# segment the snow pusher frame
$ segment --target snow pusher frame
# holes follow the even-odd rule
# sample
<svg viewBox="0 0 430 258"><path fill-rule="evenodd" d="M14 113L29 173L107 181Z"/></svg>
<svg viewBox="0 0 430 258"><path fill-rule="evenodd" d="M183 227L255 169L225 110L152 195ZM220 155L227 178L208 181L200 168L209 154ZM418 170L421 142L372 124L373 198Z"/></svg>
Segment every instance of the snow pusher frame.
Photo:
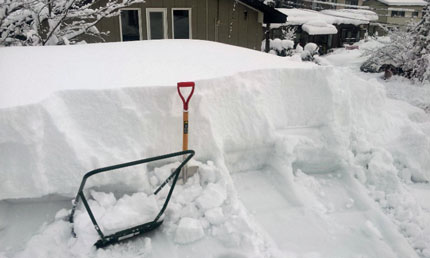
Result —
<svg viewBox="0 0 430 258"><path fill-rule="evenodd" d="M160 226L164 220L159 221L167 206L172 194L181 170L190 159L194 156L195 152L192 150L178 152L149 158L130 162L106 167L93 170L84 175L76 197L73 202L73 205L69 219L69 222L73 224L74 215L80 198L100 238L94 245L99 248L114 244L123 240L143 234L153 230ZM155 195L167 184L173 179L171 187L164 203L161 209L153 221L136 226L105 236L101 230L88 203L83 191L87 180L90 177L97 174L118 169L142 164L184 155L188 155L182 162L160 186L152 193ZM72 226L72 233L75 238L76 234Z"/></svg>

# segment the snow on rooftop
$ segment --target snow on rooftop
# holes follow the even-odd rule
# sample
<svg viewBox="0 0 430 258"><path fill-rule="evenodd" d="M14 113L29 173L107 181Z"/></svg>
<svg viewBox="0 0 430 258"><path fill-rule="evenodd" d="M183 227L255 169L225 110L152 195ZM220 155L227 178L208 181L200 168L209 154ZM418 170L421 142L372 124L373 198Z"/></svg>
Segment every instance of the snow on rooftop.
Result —
<svg viewBox="0 0 430 258"><path fill-rule="evenodd" d="M334 25L339 24L349 24L356 25L367 24L374 19L373 12L365 10L350 10L338 13L325 13L307 9L298 9L278 8L277 10L287 15L288 16L286 24L271 24L271 27L278 27L284 25L302 25L314 20L324 21L325 23ZM371 17L372 19L368 18Z"/></svg>
<svg viewBox="0 0 430 258"><path fill-rule="evenodd" d="M325 23L324 21L313 20L303 25L302 24L302 29L310 35L322 35L337 34L338 31L337 31L336 27L330 24Z"/></svg>
<svg viewBox="0 0 430 258"><path fill-rule="evenodd" d="M212 78L230 75L244 71L285 67L292 67L292 63L286 62L283 58L244 48L209 41L189 40L153 40L133 42L93 44L69 46L31 47L22 47L0 48L0 77L2 81L0 85L0 108L36 103L46 98L54 92L63 90L76 89L107 89L129 87L156 86L174 86L177 82ZM298 63L293 66L307 66L304 64Z"/></svg>
<svg viewBox="0 0 430 258"><path fill-rule="evenodd" d="M428 3L426 1L420 0L378 0L378 1L387 5L405 6L426 6Z"/></svg>
<svg viewBox="0 0 430 258"><path fill-rule="evenodd" d="M330 10L326 9L328 10L322 10L321 13L337 17L348 18L354 19L364 21L362 22L377 21L378 19L378 15L374 12L369 10L355 9L343 9L333 10L335 9Z"/></svg>

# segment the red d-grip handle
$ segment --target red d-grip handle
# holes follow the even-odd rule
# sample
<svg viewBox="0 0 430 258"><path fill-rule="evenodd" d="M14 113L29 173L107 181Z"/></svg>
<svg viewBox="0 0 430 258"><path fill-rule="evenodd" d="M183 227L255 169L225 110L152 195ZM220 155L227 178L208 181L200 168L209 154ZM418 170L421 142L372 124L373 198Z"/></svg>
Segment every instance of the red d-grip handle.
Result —
<svg viewBox="0 0 430 258"><path fill-rule="evenodd" d="M188 104L192 96L194 91L195 83L193 82L178 82L177 84L177 88L179 95L183 102L183 107L186 112L188 109ZM184 88L185 87L192 87L190 95L188 96L186 100L185 99L181 93L180 88Z"/></svg>

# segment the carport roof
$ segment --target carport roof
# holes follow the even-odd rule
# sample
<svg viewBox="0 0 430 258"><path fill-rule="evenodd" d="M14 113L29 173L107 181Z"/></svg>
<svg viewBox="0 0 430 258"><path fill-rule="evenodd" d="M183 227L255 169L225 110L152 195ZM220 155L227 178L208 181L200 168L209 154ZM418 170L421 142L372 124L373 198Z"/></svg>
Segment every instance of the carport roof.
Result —
<svg viewBox="0 0 430 258"><path fill-rule="evenodd" d="M257 0L239 0L239 3L240 2L259 11L260 11L264 14L263 23L285 23L287 20L287 15L286 15L271 7Z"/></svg>

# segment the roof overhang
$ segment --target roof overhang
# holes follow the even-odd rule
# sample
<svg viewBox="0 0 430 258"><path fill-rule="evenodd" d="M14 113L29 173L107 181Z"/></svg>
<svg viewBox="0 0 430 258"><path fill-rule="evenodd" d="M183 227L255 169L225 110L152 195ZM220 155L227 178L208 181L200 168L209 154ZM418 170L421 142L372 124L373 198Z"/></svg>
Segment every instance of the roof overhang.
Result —
<svg viewBox="0 0 430 258"><path fill-rule="evenodd" d="M267 24L268 23L285 23L287 20L287 15L284 14L273 8L268 6L261 2L257 0L240 0L238 1L247 6L263 13L264 17L263 18L263 23Z"/></svg>

